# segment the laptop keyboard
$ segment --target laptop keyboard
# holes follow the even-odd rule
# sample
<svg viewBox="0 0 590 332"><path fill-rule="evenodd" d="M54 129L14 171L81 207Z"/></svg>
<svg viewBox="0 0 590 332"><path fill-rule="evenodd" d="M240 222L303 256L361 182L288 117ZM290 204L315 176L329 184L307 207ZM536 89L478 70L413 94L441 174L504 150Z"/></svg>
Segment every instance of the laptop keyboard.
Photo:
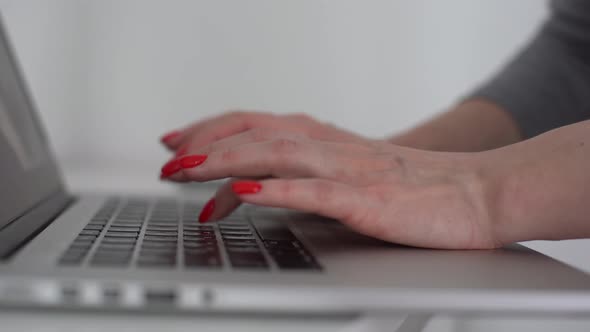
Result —
<svg viewBox="0 0 590 332"><path fill-rule="evenodd" d="M312 255L284 224L271 220L249 220L239 212L223 220L208 225L198 223L197 218L202 206L192 203L185 203L167 200L155 201L136 199L110 199L101 208L78 235L59 259L59 265L76 266L86 265L96 267L128 267L168 269L182 268L217 269L223 268L240 269L253 269L262 271L283 270L321 270L320 266Z"/></svg>

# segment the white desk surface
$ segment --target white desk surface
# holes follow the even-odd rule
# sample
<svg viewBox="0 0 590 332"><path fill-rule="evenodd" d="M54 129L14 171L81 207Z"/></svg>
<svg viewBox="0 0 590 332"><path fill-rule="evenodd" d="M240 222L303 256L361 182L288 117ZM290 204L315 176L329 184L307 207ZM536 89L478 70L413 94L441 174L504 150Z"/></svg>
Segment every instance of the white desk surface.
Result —
<svg viewBox="0 0 590 332"><path fill-rule="evenodd" d="M348 317L317 319L262 317L233 317L225 316L215 317L183 315L179 316L164 315L53 312L9 310L0 312L0 331L62 332L73 331L79 332L86 331L141 331L145 332L158 331L176 332L185 331L298 331L336 331L349 332L372 331L395 331L405 316L374 317L370 316ZM181 189L176 185L159 182L157 173L135 169L123 170L115 170L103 167L92 170L68 169L65 176L69 189L78 192L132 193L145 194L180 195L191 197L190 191ZM532 248L589 272L590 268L586 254L574 255L579 249L583 253L589 252L590 240L549 243L537 241L526 244ZM430 322L426 330L430 331L473 330L480 330L479 325L469 321L465 323L458 323L447 317L439 317ZM589 326L584 323L564 321L564 324L570 324L570 331L577 330L582 331ZM402 327L399 331L410 331Z"/></svg>

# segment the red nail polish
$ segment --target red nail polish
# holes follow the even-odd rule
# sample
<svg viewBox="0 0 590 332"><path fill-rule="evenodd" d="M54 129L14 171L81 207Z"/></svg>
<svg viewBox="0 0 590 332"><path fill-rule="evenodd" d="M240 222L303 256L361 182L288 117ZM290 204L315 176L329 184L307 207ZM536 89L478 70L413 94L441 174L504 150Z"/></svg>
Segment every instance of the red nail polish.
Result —
<svg viewBox="0 0 590 332"><path fill-rule="evenodd" d="M214 198L212 198L206 203L199 216L199 221L200 223L204 223L208 221L213 213L215 209L215 202Z"/></svg>
<svg viewBox="0 0 590 332"><path fill-rule="evenodd" d="M180 163L178 159L173 159L165 164L162 168L161 171L161 178L165 178L177 172L182 168Z"/></svg>
<svg viewBox="0 0 590 332"><path fill-rule="evenodd" d="M262 185L258 182L254 181L237 181L232 183L232 188L233 192L239 195L244 194L253 194L257 193L262 189Z"/></svg>
<svg viewBox="0 0 590 332"><path fill-rule="evenodd" d="M180 148L176 151L175 156L178 157L182 156L186 154L188 149L186 148L188 147L182 147Z"/></svg>
<svg viewBox="0 0 590 332"><path fill-rule="evenodd" d="M191 155L189 156L185 156L179 159L180 166L184 169L189 168L193 168L198 166L202 164L207 159L207 155Z"/></svg>
<svg viewBox="0 0 590 332"><path fill-rule="evenodd" d="M179 136L182 133L179 131L174 131L170 132L161 137L161 141L165 143Z"/></svg>

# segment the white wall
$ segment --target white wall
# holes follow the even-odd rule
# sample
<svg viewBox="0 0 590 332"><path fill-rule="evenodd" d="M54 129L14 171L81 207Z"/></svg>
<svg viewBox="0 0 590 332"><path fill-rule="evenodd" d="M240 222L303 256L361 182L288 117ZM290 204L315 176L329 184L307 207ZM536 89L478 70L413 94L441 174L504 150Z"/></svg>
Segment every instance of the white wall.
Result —
<svg viewBox="0 0 590 332"><path fill-rule="evenodd" d="M545 3L537 0L399 0L310 0L288 1L266 0L220 0L200 1L178 0L0 0L0 7L59 158L68 171L83 166L148 169L155 174L167 155L157 142L158 136L168 130L229 108L251 108L280 112L303 111L367 135L382 136L402 129L443 109L491 73L531 35L545 14ZM457 327L465 330L474 328L470 321ZM562 256L571 257L571 251L561 249ZM490 323L488 329L500 326Z"/></svg>
<svg viewBox="0 0 590 332"><path fill-rule="evenodd" d="M230 108L243 107L281 112L304 111L367 135L382 136L403 128L447 106L493 70L526 39L544 14L544 5L539 1L446 0L394 1L311 0L301 1L251 0L172 1L120 0L80 1L2 0L2 8L35 95L61 159L69 165L79 162L121 164L140 161L156 167L166 156L156 142L159 134L193 120Z"/></svg>

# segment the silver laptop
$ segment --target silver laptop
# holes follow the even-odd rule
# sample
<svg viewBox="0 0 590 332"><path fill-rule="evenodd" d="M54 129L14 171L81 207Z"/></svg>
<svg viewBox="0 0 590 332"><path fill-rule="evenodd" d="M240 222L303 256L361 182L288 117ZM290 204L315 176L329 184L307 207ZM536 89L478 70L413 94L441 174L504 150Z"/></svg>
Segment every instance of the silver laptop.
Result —
<svg viewBox="0 0 590 332"><path fill-rule="evenodd" d="M225 312L345 314L363 312L498 312L590 314L590 276L519 245L497 250L467 251L424 250L389 244L355 234L336 221L277 209L244 208L220 222L202 225L195 221L202 204L168 198L73 195L64 188L56 165L9 45L5 31L0 31L0 306L113 310L141 310Z"/></svg>

